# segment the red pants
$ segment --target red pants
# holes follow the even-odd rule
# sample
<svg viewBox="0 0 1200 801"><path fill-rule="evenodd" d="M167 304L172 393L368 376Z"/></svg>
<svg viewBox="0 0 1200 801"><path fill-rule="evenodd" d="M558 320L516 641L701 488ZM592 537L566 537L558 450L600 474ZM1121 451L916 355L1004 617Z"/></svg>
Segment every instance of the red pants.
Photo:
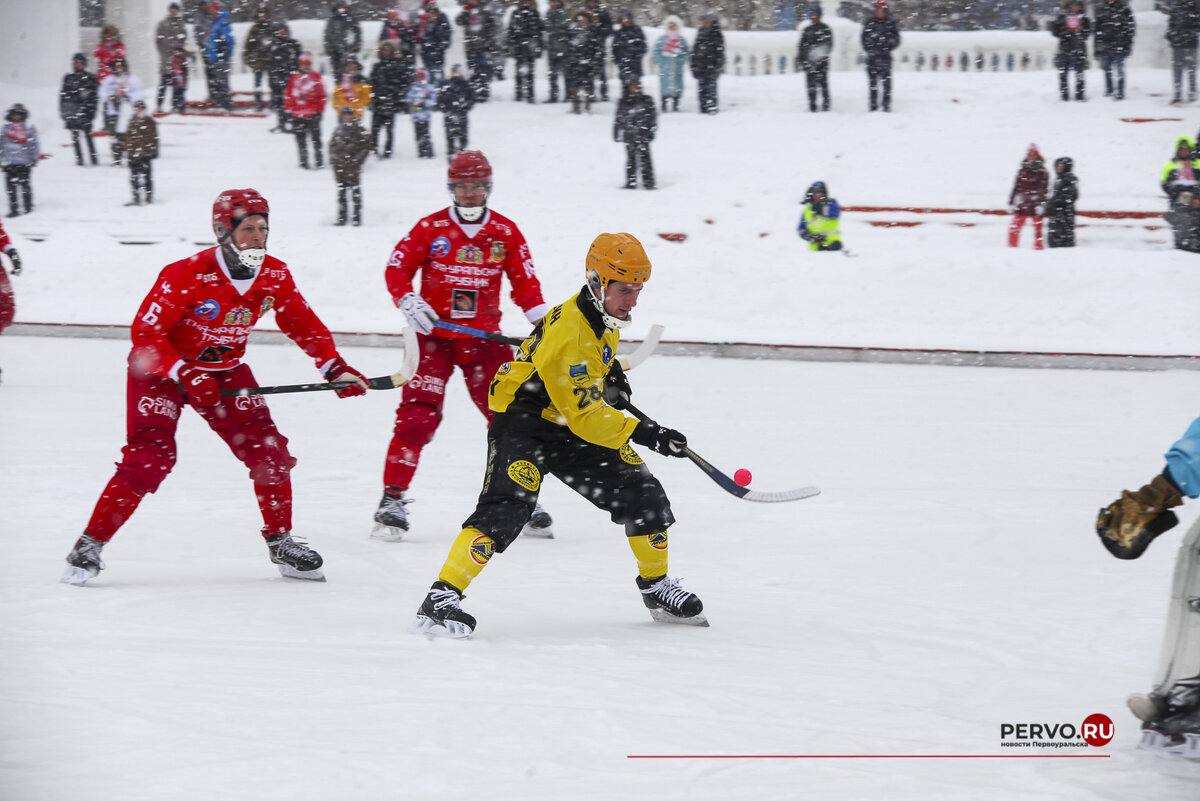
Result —
<svg viewBox="0 0 1200 801"><path fill-rule="evenodd" d="M1034 233L1034 249L1040 250L1044 248L1043 229L1044 217L1027 216L1016 214L1011 220L1008 231L1008 247L1017 247L1018 245L1020 231L1026 220L1031 221Z"/></svg>
<svg viewBox="0 0 1200 801"><path fill-rule="evenodd" d="M4 268L0 265L0 333L12 323L15 315L15 300L10 280Z"/></svg>
<svg viewBox="0 0 1200 801"><path fill-rule="evenodd" d="M174 381L150 375L131 365L128 372L127 397L127 443L122 450L123 458L101 496L86 529L89 536L106 543L134 511L145 494L155 492L175 464L177 421L187 400L180 386ZM217 406L193 408L228 445L235 456L248 467L268 535L291 530L291 501L290 471L296 462L287 449L287 439L277 430L261 395L225 398ZM221 389L258 387L249 367L241 365L226 371L212 373ZM190 514L203 515L206 510L198 509ZM208 501L219 504L219 497Z"/></svg>
<svg viewBox="0 0 1200 801"><path fill-rule="evenodd" d="M513 352L509 345L476 338L452 338L433 335L419 335L420 359L416 374L404 388L384 469L384 485L407 490L416 471L422 448L431 441L442 418L446 384L457 366L462 372L471 398L490 424L494 415L488 407L488 388L498 368L512 358Z"/></svg>

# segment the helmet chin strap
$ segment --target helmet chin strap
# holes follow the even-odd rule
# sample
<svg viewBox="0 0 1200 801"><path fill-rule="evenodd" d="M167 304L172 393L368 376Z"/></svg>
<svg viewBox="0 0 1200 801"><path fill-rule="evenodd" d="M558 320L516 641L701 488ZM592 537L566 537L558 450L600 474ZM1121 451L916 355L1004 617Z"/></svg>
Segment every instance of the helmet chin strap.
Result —
<svg viewBox="0 0 1200 801"><path fill-rule="evenodd" d="M595 279L589 278L588 284L591 291L591 298L592 302L598 310L606 327L613 329L624 329L632 323L632 316L624 320L615 317L607 313L604 308L605 292L605 288L599 284L599 278L597 275Z"/></svg>

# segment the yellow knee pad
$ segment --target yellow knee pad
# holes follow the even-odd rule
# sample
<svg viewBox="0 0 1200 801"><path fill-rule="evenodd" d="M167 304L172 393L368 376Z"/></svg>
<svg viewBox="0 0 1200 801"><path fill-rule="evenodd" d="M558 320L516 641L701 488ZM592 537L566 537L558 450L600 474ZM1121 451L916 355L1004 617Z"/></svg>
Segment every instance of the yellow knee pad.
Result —
<svg viewBox="0 0 1200 801"><path fill-rule="evenodd" d="M469 527L462 530L453 544L438 578L462 592L484 568L495 552L495 542L476 528Z"/></svg>
<svg viewBox="0 0 1200 801"><path fill-rule="evenodd" d="M639 575L645 579L660 578L668 573L668 538L665 531L658 533L627 538L638 564Z"/></svg>

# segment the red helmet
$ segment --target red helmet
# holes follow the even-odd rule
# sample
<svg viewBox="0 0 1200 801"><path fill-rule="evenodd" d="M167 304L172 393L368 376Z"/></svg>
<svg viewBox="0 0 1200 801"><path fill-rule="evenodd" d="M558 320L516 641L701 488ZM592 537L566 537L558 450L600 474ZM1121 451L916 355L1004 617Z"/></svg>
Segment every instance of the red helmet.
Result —
<svg viewBox="0 0 1200 801"><path fill-rule="evenodd" d="M221 193L214 203L212 213L213 230L219 241L230 235L245 218L254 215L269 216L269 207L267 201L255 189L231 189Z"/></svg>
<svg viewBox="0 0 1200 801"><path fill-rule="evenodd" d="M492 180L492 170L487 159L480 151L466 150L455 154L450 162L448 170L448 183L452 186L459 183L476 182L491 184Z"/></svg>

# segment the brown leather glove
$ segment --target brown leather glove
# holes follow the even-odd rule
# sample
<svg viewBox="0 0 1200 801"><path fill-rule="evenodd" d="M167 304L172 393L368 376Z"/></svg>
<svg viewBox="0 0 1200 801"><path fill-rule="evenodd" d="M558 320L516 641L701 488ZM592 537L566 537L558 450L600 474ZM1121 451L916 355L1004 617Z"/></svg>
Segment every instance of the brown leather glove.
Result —
<svg viewBox="0 0 1200 801"><path fill-rule="evenodd" d="M1122 559L1136 559L1143 553L1154 538L1178 524L1178 517L1168 510L1183 503L1183 494L1165 475L1161 474L1135 492L1122 491L1121 498L1100 511L1096 523L1096 530L1104 546L1116 557Z"/></svg>

